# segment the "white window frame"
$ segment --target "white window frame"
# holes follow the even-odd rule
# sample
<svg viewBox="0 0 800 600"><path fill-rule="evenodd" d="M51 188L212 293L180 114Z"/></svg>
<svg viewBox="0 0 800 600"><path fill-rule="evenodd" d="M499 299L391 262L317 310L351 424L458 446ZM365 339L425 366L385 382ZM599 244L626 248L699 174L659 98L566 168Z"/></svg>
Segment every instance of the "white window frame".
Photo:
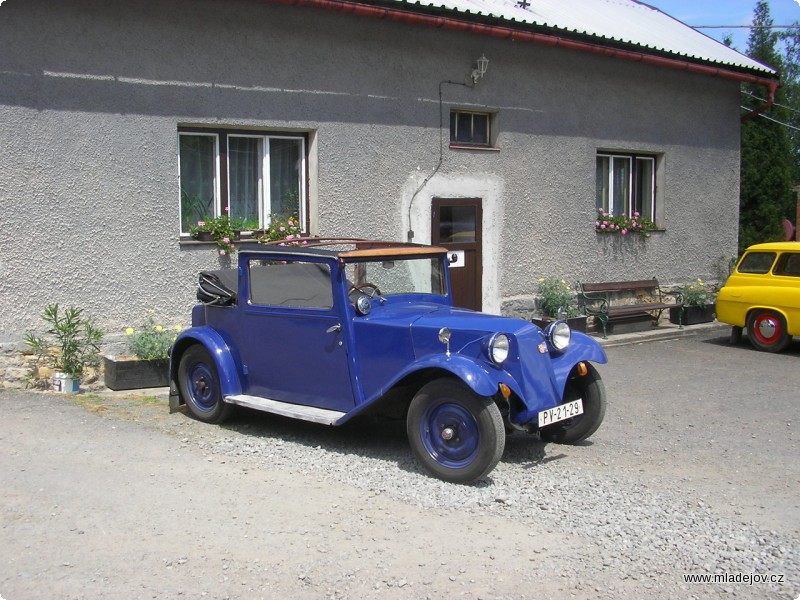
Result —
<svg viewBox="0 0 800 600"><path fill-rule="evenodd" d="M271 181L270 150L268 141L272 139L288 139L301 141L301 156L302 163L298 171L299 175L298 187L300 191L299 208L298 217L302 225L307 223L307 178L305 175L308 169L307 142L306 137L283 135L269 135L265 137L265 143L262 143L263 150L263 187L266 191L260 212L268 206L266 214L260 215L264 226L269 225L269 219L273 213L272 206L271 190L269 184ZM305 231L305 224L302 229Z"/></svg>
<svg viewBox="0 0 800 600"><path fill-rule="evenodd" d="M608 159L607 181L608 185L607 194L598 205L597 199L598 191L596 187L596 208L604 210L613 216L620 216L624 214L631 217L636 211L637 191L636 186L638 182L637 174L639 162L650 162L650 190L649 215L644 209L637 212L655 222L657 221L657 180L656 173L658 165L658 158L655 154L635 153L611 152L598 151L596 155L596 162L602 158ZM626 184L628 189L624 201L624 206L620 207L615 201L617 193L614 175L616 163L624 161L629 164Z"/></svg>
<svg viewBox="0 0 800 600"><path fill-rule="evenodd" d="M183 226L180 199L182 187L180 161L180 136L208 136L214 139L215 164L213 188L214 196L213 203L214 215L208 216L219 217L230 204L231 177L230 172L230 137L254 138L262 140L261 165L258 205L260 227L269 227L272 213L270 151L270 140L277 139L299 140L301 144L301 164L298 171L300 196L298 200L298 219L304 232L307 230L309 201L307 180L308 166L308 138L302 134L297 135L236 129L207 131L197 127L180 127L178 133L178 162L179 230ZM224 132L225 143L226 192L222 194L221 181L222 157L220 152L221 138ZM180 231L181 236L187 236L189 231Z"/></svg>

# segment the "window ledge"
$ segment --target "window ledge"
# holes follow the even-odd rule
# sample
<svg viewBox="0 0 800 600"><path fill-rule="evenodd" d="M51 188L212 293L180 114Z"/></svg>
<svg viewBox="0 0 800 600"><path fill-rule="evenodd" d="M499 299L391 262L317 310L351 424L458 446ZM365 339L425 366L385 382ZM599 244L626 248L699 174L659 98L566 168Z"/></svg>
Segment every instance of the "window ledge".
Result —
<svg viewBox="0 0 800 600"><path fill-rule="evenodd" d="M490 146L464 145L466 144L455 144L451 143L449 146L450 149L457 150L474 150L481 151L498 152L501 150L499 148Z"/></svg>
<svg viewBox="0 0 800 600"><path fill-rule="evenodd" d="M597 236L602 237L618 237L622 238L643 237L649 237L650 234L662 234L666 232L666 228L659 228L661 227L651 230L647 234L643 236L637 232L629 232L623 235L621 232L615 231L603 231L595 229Z"/></svg>
<svg viewBox="0 0 800 600"><path fill-rule="evenodd" d="M188 236L180 236L178 240L181 246L193 247L212 246L216 245L216 240L198 240ZM255 242L257 238L247 235L243 235L239 238L234 238L233 244L251 242Z"/></svg>

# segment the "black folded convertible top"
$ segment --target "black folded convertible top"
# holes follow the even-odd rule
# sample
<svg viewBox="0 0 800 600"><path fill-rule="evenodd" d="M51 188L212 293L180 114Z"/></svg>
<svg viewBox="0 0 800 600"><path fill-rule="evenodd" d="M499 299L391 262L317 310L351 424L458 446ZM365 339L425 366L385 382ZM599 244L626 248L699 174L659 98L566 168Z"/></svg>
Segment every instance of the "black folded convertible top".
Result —
<svg viewBox="0 0 800 600"><path fill-rule="evenodd" d="M200 272L198 281L197 298L201 303L225 306L236 304L238 281L238 271L235 269L223 269L225 270L207 271Z"/></svg>

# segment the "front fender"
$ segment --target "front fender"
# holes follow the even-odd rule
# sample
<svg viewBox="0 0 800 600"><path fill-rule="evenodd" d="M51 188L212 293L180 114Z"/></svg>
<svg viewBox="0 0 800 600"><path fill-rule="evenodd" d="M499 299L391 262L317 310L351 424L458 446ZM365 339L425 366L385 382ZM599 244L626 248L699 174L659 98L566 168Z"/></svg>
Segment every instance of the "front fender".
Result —
<svg viewBox="0 0 800 600"><path fill-rule="evenodd" d="M563 397L568 377L575 365L583 361L589 361L601 364L607 363L607 356L601 345L597 341L585 334L572 331L569 347L561 354L551 351L551 359L556 383L559 395Z"/></svg>
<svg viewBox="0 0 800 600"><path fill-rule="evenodd" d="M215 329L205 326L191 328L184 331L176 338L170 356L170 375L171 389L178 390L178 371L181 358L186 349L195 344L200 344L206 348L214 361L218 373L222 396L241 394L242 389L239 374L231 349L220 334Z"/></svg>
<svg viewBox="0 0 800 600"><path fill-rule="evenodd" d="M509 378L506 372L499 370L495 371L490 369L484 364L465 356L457 355L433 354L415 362L406 369L398 379L399 380L416 371L432 368L448 371L468 385L477 395L491 397L497 393L499 384Z"/></svg>

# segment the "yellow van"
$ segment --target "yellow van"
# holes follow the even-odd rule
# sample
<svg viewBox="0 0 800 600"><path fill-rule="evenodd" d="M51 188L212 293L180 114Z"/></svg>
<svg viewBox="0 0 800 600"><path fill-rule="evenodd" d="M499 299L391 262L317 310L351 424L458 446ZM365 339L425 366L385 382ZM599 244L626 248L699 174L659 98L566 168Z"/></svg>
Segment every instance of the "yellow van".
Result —
<svg viewBox="0 0 800 600"><path fill-rule="evenodd" d="M732 325L731 339L735 341L741 337L742 329L746 327L749 340L759 351L778 352L787 348L791 342L792 336L800 336L800 242L776 242L753 245L747 249L718 295L716 302L716 316L719 321Z"/></svg>

